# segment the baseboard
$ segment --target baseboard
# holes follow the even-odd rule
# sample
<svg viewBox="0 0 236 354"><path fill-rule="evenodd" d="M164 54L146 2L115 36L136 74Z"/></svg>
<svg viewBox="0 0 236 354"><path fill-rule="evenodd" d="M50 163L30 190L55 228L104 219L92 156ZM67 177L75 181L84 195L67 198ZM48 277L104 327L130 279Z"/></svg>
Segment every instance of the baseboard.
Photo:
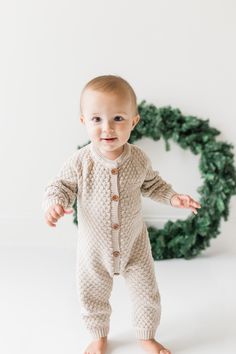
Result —
<svg viewBox="0 0 236 354"><path fill-rule="evenodd" d="M0 224L17 223L40 223L44 222L44 216L42 215L38 215L37 217L30 215L13 216L9 216L5 215L6 216L0 216ZM176 215L170 214L172 215L161 215L163 216L153 215L143 214L144 221L148 224L151 225L164 225L166 222L170 220L174 222L177 220L182 219L180 220L184 220L187 218L184 216ZM236 216L235 216L230 215L228 221L236 222Z"/></svg>

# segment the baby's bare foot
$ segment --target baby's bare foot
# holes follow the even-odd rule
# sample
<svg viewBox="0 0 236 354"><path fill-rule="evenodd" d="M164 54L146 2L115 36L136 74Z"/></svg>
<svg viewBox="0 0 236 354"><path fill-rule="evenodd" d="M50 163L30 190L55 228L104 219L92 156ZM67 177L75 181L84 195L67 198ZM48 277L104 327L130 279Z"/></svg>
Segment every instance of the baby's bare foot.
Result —
<svg viewBox="0 0 236 354"><path fill-rule="evenodd" d="M146 352L150 354L171 354L170 350L169 350L165 348L159 343L154 339L151 339L147 340L140 340L138 341L139 343Z"/></svg>
<svg viewBox="0 0 236 354"><path fill-rule="evenodd" d="M86 349L84 353L85 354L105 354L105 353L107 346L107 337L101 337L100 339L92 341Z"/></svg>

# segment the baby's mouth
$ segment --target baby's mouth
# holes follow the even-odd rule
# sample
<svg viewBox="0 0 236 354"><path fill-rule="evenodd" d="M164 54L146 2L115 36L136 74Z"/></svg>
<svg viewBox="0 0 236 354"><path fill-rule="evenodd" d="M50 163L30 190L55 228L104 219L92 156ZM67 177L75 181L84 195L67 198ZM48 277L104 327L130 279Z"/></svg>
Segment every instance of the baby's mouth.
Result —
<svg viewBox="0 0 236 354"><path fill-rule="evenodd" d="M113 141L118 138L115 137L113 138L103 138L100 140Z"/></svg>

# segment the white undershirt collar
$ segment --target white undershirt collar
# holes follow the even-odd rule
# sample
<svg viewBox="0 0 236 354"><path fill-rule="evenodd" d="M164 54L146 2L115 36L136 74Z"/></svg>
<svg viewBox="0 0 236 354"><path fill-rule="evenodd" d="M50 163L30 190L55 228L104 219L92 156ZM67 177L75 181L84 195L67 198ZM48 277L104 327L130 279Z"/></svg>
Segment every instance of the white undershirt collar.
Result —
<svg viewBox="0 0 236 354"><path fill-rule="evenodd" d="M90 148L91 152L96 160L99 161L104 164L108 167L115 167L119 166L125 162L130 156L131 147L129 143L127 141L124 145L124 147L123 151L120 156L119 156L114 160L109 159L104 156L101 152L95 145L92 141L90 144Z"/></svg>

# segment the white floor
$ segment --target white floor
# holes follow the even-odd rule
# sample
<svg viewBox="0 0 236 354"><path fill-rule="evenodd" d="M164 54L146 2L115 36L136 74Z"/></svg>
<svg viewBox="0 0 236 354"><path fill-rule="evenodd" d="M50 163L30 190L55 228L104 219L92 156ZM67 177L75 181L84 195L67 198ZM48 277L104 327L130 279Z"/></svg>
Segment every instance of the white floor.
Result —
<svg viewBox="0 0 236 354"><path fill-rule="evenodd" d="M52 229L40 222L31 224L20 221L14 225L8 223L1 223L0 278L0 354L82 354L89 338L85 331L81 320L75 285L76 229L74 225L70 226L71 220ZM162 299L162 320L155 338L172 350L172 354L236 354L236 348L236 246L235 237L236 221L232 221L222 224L222 234L212 241L211 247L196 258L188 261L181 259L155 262L157 279ZM136 343L131 321L131 303L123 278L119 276L115 278L111 301L113 309L111 320L110 342L108 353L125 354L143 353Z"/></svg>

